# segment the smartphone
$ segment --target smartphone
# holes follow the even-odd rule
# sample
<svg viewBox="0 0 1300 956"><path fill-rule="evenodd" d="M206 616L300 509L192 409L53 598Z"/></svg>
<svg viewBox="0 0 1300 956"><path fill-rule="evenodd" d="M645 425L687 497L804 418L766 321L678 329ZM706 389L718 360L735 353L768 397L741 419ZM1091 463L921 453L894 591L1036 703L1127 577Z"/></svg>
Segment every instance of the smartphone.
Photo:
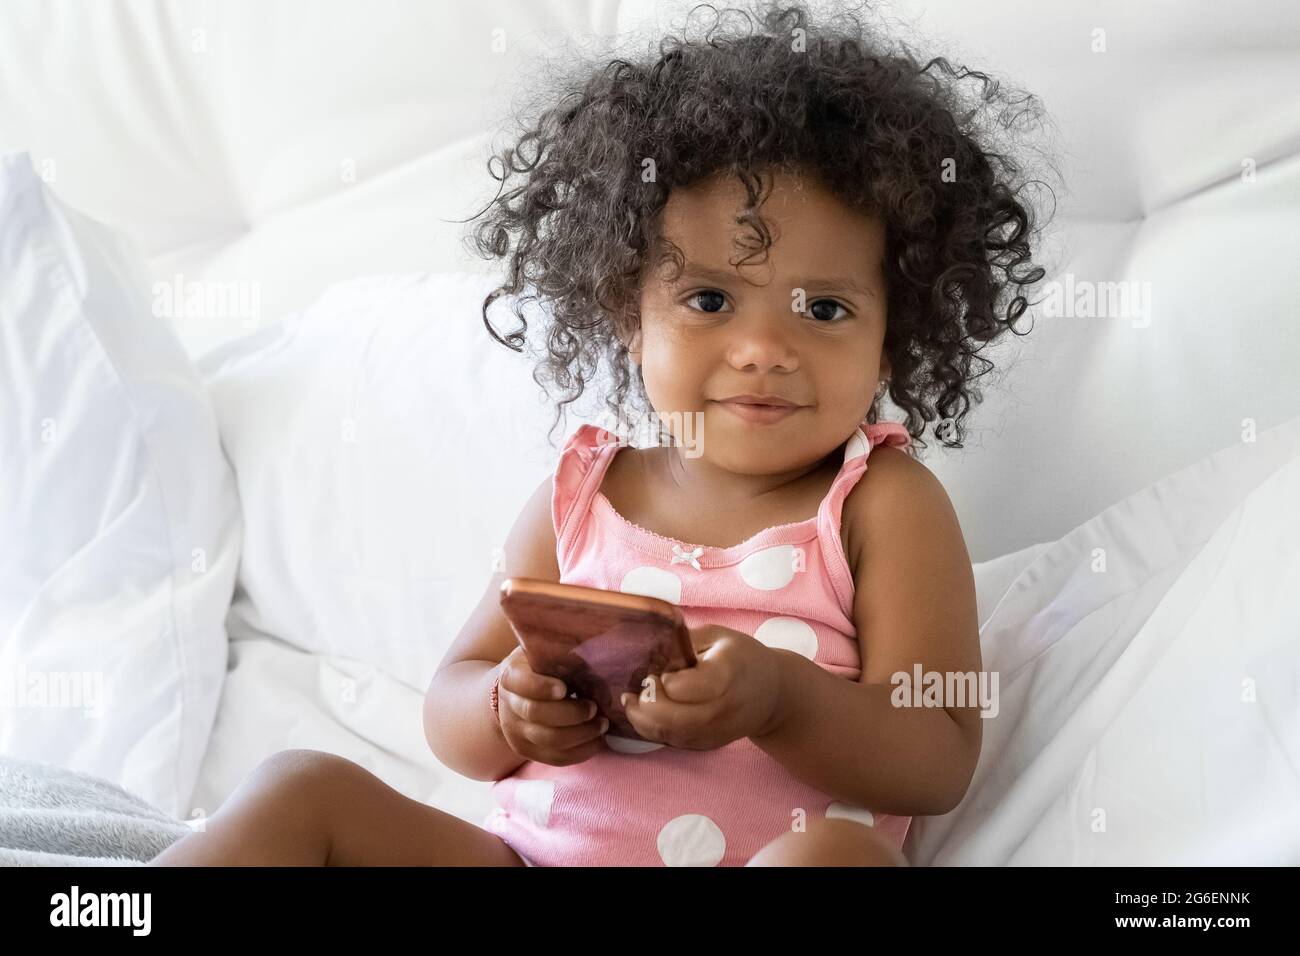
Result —
<svg viewBox="0 0 1300 956"><path fill-rule="evenodd" d="M619 697L625 692L641 694L643 678L696 665L688 627L678 606L661 599L527 578L508 578L500 586L500 605L511 623L533 671L562 680L573 696L594 701L600 714L609 720L608 733L636 740L642 739L627 719Z"/></svg>

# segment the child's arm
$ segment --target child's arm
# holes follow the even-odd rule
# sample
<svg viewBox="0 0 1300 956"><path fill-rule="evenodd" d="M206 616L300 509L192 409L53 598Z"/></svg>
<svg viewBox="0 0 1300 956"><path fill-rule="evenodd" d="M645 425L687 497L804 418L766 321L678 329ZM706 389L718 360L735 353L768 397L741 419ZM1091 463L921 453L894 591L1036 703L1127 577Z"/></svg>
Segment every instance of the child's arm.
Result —
<svg viewBox="0 0 1300 956"><path fill-rule="evenodd" d="M891 701L893 673L904 671L911 679L915 663L925 672L978 672L981 666L974 580L961 529L944 488L928 469L896 448L882 447L872 452L868 470L845 502L844 513L855 576L854 614L864 667L858 683L843 680L800 655L780 650L783 688L774 730L752 740L806 783L841 800L890 815L943 814L954 808L965 794L978 761L982 730L978 707L896 707Z"/></svg>
<svg viewBox="0 0 1300 956"><path fill-rule="evenodd" d="M510 747L492 713L489 698L498 665L518 644L514 631L499 607L499 588L505 577L527 577L553 581L560 580L552 515L552 479L548 475L523 508L504 546L504 567L491 575L486 591L439 666L429 686L424 707L425 735L434 754L446 767L474 780L499 780L513 771L525 761ZM480 542L479 550L486 563L491 549Z"/></svg>

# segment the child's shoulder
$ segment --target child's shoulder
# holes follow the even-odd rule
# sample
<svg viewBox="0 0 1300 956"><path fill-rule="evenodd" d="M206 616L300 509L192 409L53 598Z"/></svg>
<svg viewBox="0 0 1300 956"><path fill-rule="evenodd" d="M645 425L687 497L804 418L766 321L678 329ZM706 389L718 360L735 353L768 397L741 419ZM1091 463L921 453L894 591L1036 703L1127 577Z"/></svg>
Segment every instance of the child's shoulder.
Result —
<svg viewBox="0 0 1300 956"><path fill-rule="evenodd" d="M944 544L934 536L937 526L945 526L945 537L950 537L956 522L954 509L944 486L927 466L901 448L881 444L871 450L866 471L846 496L841 513L841 526L846 556L856 576L865 548L893 550L900 547L924 547Z"/></svg>

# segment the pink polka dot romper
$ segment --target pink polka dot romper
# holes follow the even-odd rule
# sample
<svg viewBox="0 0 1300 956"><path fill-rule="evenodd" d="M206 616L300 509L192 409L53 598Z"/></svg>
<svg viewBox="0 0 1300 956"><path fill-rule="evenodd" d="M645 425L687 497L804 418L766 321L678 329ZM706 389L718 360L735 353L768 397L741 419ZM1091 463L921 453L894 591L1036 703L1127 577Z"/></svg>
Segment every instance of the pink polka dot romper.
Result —
<svg viewBox="0 0 1300 956"><path fill-rule="evenodd" d="M603 476L620 447L612 432L582 424L563 447L555 474L552 508L562 582L657 597L679 605L690 628L714 623L744 632L765 644L799 652L832 673L855 682L861 675L861 658L852 613L854 582L840 539L841 510L847 494L864 473L873 444L906 445L910 439L902 424L864 422L845 445L844 463L814 518L768 528L732 548L697 546L658 535L624 519L600 491ZM846 817L874 827L900 849L912 817L874 814L868 809L839 802L803 783L747 737L711 751L687 750L605 734L606 749L583 762L562 768L529 760L491 787L496 806L483 823L533 866L742 866L767 843L805 822L821 817Z"/></svg>

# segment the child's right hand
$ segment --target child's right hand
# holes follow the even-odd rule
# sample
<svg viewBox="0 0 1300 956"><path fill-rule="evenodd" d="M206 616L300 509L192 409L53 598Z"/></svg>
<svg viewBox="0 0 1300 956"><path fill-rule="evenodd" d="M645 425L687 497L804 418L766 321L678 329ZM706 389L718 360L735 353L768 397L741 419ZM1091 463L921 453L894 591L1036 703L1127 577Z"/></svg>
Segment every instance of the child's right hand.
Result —
<svg viewBox="0 0 1300 956"><path fill-rule="evenodd" d="M517 647L503 660L498 691L498 712L502 731L510 747L521 757L554 766L566 766L582 762L606 748L602 738L609 722L596 714L594 701L567 698L568 689L562 680L533 672L522 647Z"/></svg>

